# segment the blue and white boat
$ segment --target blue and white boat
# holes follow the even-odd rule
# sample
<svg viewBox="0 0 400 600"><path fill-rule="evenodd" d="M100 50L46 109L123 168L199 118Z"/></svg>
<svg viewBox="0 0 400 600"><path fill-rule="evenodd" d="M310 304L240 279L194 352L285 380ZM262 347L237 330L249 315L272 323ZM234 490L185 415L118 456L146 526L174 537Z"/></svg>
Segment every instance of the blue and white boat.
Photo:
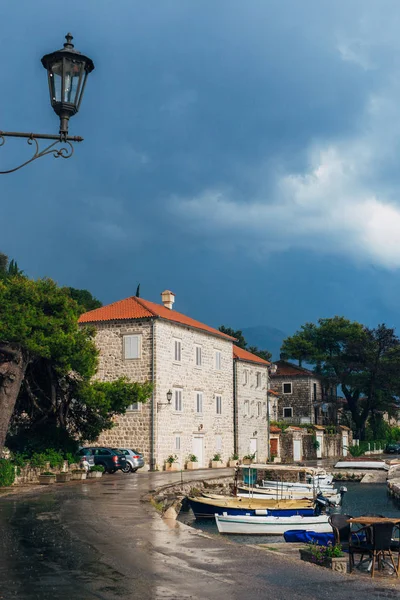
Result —
<svg viewBox="0 0 400 600"><path fill-rule="evenodd" d="M250 535L282 535L289 530L310 530L322 533L328 533L333 530L326 515L314 516L306 516L296 515L288 517L274 516L253 516L241 515L237 516L224 514L220 515L216 514L215 518L219 533Z"/></svg>
<svg viewBox="0 0 400 600"><path fill-rule="evenodd" d="M301 501L269 500L263 499L259 500L231 497L215 496L213 497L196 497L188 498L189 504L196 518L196 519L213 518L218 514L257 516L294 516L296 515L309 516L314 516L314 508L313 504L307 501Z"/></svg>

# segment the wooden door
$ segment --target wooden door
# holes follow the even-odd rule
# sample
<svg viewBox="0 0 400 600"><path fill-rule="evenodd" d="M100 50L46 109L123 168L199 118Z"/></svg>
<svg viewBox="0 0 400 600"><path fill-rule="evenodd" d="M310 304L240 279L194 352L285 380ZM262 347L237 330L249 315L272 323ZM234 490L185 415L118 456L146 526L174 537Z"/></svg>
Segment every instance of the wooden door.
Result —
<svg viewBox="0 0 400 600"><path fill-rule="evenodd" d="M278 455L278 440L277 438L273 438L271 439L270 440L270 454L276 456Z"/></svg>

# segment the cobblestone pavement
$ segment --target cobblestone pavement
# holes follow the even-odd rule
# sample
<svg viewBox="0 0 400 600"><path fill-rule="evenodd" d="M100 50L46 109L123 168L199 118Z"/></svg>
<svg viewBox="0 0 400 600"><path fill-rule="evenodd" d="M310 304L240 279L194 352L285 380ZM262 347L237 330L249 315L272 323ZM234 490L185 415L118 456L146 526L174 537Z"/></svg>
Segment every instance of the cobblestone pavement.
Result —
<svg viewBox="0 0 400 600"><path fill-rule="evenodd" d="M55 486L40 492L15 494L0 499L0 600L115 600L230 599L319 600L325 598L337 600L356 598L374 599L400 598L400 583L336 574L320 568L250 547L245 547L216 536L208 536L175 522L163 521L149 503L141 501L142 495L158 486L180 480L181 473L140 473L125 475L116 473L100 479ZM201 472L201 479L214 478L216 473L210 470ZM185 482L200 475L186 472L182 475ZM219 470L218 475L230 474L232 470Z"/></svg>

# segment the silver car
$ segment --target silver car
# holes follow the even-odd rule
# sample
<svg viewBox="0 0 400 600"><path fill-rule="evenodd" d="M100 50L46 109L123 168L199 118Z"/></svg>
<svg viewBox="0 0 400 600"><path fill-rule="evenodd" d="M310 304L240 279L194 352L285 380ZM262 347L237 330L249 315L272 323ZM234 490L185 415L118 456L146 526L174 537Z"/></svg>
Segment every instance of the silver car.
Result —
<svg viewBox="0 0 400 600"><path fill-rule="evenodd" d="M123 448L117 448L119 449L114 449L125 456L126 462L126 467L122 468L122 472L127 473L132 472L136 472L138 469L143 467L145 463L144 459L143 454L135 450Z"/></svg>

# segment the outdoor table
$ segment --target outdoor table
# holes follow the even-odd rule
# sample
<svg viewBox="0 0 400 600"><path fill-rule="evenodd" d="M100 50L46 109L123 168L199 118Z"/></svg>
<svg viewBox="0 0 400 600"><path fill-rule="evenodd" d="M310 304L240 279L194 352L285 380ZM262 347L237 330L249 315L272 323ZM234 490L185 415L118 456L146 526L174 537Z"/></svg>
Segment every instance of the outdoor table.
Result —
<svg viewBox="0 0 400 600"><path fill-rule="evenodd" d="M347 523L361 525L365 527L371 526L375 524L384 523L393 523L394 526L400 526L400 518L396 517L385 517L363 516L361 517L356 517L348 519ZM381 561L391 568L393 567L386 560ZM369 565L367 570L370 571L372 564L370 560Z"/></svg>

